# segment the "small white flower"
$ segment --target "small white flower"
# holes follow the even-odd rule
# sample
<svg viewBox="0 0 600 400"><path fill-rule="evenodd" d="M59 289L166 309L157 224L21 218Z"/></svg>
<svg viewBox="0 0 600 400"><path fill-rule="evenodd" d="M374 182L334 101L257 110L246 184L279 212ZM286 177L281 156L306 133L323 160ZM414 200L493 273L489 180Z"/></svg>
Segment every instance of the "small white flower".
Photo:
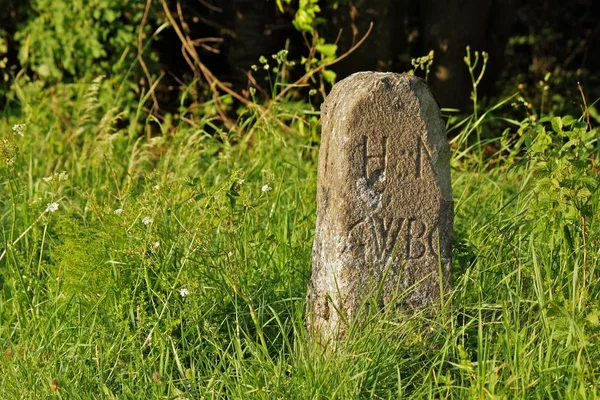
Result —
<svg viewBox="0 0 600 400"><path fill-rule="evenodd" d="M161 189L161 186L157 184L158 185L156 185L152 188L157 191Z"/></svg>
<svg viewBox="0 0 600 400"><path fill-rule="evenodd" d="M230 259L233 255L233 252L231 251L229 251L227 255Z"/></svg>
<svg viewBox="0 0 600 400"><path fill-rule="evenodd" d="M53 175L49 175L51 176L45 177L42 178L44 182L49 183L53 180Z"/></svg>
<svg viewBox="0 0 600 400"><path fill-rule="evenodd" d="M45 212L53 213L54 212L58 210L59 206L60 205L56 202L53 202L48 204L46 209Z"/></svg>
<svg viewBox="0 0 600 400"><path fill-rule="evenodd" d="M145 225L148 225L152 223L153 222L153 218L152 218L148 216L142 219L142 223Z"/></svg>
<svg viewBox="0 0 600 400"><path fill-rule="evenodd" d="M125 211L121 208L117 208L119 209L115 209L113 213L116 215L120 215Z"/></svg>
<svg viewBox="0 0 600 400"><path fill-rule="evenodd" d="M159 247L160 245L160 241L157 241L152 244L153 248L155 248L155 249Z"/></svg>
<svg viewBox="0 0 600 400"><path fill-rule="evenodd" d="M261 189L263 193L264 192L267 192L272 190L272 186L271 188L268 184L264 184L266 185L263 185Z"/></svg>
<svg viewBox="0 0 600 400"><path fill-rule="evenodd" d="M187 288L181 288L179 291L180 296L183 297L188 296L189 294L189 292Z"/></svg>
<svg viewBox="0 0 600 400"><path fill-rule="evenodd" d="M26 126L25 124L16 124L12 126L13 133L22 137L24 136L24 133L23 133Z"/></svg>

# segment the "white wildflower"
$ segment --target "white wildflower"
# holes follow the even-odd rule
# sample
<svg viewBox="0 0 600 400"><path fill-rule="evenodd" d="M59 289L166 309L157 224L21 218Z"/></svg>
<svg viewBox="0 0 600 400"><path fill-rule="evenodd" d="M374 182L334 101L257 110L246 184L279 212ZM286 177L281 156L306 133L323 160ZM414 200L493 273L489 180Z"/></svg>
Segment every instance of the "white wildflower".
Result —
<svg viewBox="0 0 600 400"><path fill-rule="evenodd" d="M161 186L157 184L158 185L156 185L152 188L157 191L161 189Z"/></svg>
<svg viewBox="0 0 600 400"><path fill-rule="evenodd" d="M145 225L148 225L152 223L153 222L153 218L152 218L148 216L142 219L142 223Z"/></svg>
<svg viewBox="0 0 600 400"><path fill-rule="evenodd" d="M184 287L179 290L179 293L181 297L184 297L189 295L189 291L188 289Z"/></svg>
<svg viewBox="0 0 600 400"><path fill-rule="evenodd" d="M160 241L157 241L153 243L152 246L155 250L156 249L160 246Z"/></svg>
<svg viewBox="0 0 600 400"><path fill-rule="evenodd" d="M22 137L24 136L24 132L26 125L24 124L16 124L12 126L13 133Z"/></svg>
<svg viewBox="0 0 600 400"><path fill-rule="evenodd" d="M227 255L230 259L233 255L233 252L231 251L229 251Z"/></svg>
<svg viewBox="0 0 600 400"><path fill-rule="evenodd" d="M125 211L121 208L117 208L119 209L115 209L113 213L116 215L120 215Z"/></svg>
<svg viewBox="0 0 600 400"><path fill-rule="evenodd" d="M271 188L268 184L264 184L266 185L263 185L261 189L263 193L264 192L267 192L272 190L272 186Z"/></svg>
<svg viewBox="0 0 600 400"><path fill-rule="evenodd" d="M58 210L59 206L60 205L56 202L53 202L48 204L46 209L45 212L53 213L54 212Z"/></svg>

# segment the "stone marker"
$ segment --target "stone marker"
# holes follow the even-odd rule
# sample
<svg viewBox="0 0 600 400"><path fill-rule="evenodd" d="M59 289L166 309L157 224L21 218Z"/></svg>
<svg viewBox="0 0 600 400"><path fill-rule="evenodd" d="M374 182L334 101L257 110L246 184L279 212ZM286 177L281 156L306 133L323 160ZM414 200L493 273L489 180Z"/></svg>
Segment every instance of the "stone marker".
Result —
<svg viewBox="0 0 600 400"><path fill-rule="evenodd" d="M312 258L312 274L308 290L307 324L310 332L322 342L344 337L347 326L365 301L377 298L381 309L392 302L405 310L422 308L440 300L440 286L446 291L451 286L451 245L453 225L453 207L449 161L449 151L444 124L437 103L425 83L415 77L391 73L360 72L350 76L336 84L322 106L322 141L319 155L316 227Z"/></svg>

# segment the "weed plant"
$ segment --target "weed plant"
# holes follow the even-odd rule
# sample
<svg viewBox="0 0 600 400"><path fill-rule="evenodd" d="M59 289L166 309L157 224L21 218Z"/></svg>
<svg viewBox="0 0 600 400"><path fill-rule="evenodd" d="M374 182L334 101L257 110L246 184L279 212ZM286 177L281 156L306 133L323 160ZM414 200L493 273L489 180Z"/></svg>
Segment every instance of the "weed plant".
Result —
<svg viewBox="0 0 600 400"><path fill-rule="evenodd" d="M176 127L138 111L119 124L118 83L100 78L87 84L59 85L51 91L14 87L18 115L5 113L0 123L0 395L2 399L178 398L337 399L360 398L597 398L600 394L600 314L598 133L582 115L503 121L501 112L510 99L454 126L452 169L455 204L454 290L444 312L401 315L390 312L376 314L350 329L350 337L331 352L313 345L304 326L306 284L309 278L315 213L316 166L315 121L308 112L290 117L291 108L275 108L271 115L253 113L251 107L240 111L237 128L221 129L209 115L185 115ZM483 132L486 120L505 123L504 132ZM292 121L294 130L283 129L280 120ZM493 141L496 151L484 151Z"/></svg>

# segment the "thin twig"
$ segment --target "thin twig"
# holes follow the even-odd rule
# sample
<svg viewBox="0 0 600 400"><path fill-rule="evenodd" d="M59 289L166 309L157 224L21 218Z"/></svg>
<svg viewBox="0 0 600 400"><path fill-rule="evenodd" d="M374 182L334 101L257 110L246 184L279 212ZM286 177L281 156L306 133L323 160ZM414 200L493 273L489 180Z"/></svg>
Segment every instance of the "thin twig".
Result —
<svg viewBox="0 0 600 400"><path fill-rule="evenodd" d="M584 290L585 292L587 277L587 239L586 218L583 212L581 216L582 230L583 252L583 274L582 278L583 284L580 299L580 307L582 299ZM587 126L588 130L591 130L592 128L590 121L589 111L583 90L580 82L576 82L582 98L584 110L584 114L586 118ZM591 160L594 170L596 170L595 161L594 155L592 155Z"/></svg>
<svg viewBox="0 0 600 400"><path fill-rule="evenodd" d="M194 47L190 42L188 37L182 32L182 30L175 20L167 5L165 0L160 0L167 18L174 29L182 44L184 51L182 51L186 59L186 53L193 58L193 64L190 59L188 62L192 67L195 75L199 79L197 68L199 69L210 88L213 93L213 99L215 99L217 104L222 106L222 102L218 98L218 93L215 89L215 80L212 74L204 65L200 60L198 55ZM217 107L217 111L225 124L231 128L232 121L225 115L220 107ZM180 13L179 18L183 19L180 6L178 3L178 10Z"/></svg>
<svg viewBox="0 0 600 400"><path fill-rule="evenodd" d="M222 43L224 39L220 38L199 38L201 39L190 40L190 44L191 43L195 46L200 46L207 51L212 53L215 54L219 54L221 53L220 49L213 47L212 47L205 43L215 42L213 43Z"/></svg>
<svg viewBox="0 0 600 400"><path fill-rule="evenodd" d="M589 130L593 129L592 128L590 121L590 116L589 111L583 90L581 85L578 81L577 84L579 90L582 97L583 104L584 108L584 113L588 127Z"/></svg>
<svg viewBox="0 0 600 400"><path fill-rule="evenodd" d="M584 110L584 114L586 118L587 126L588 130L592 131L592 126L590 120L589 108L588 108L584 93L581 85L580 82L576 82L582 98ZM598 175L598 168L596 164L596 159L595 154L591 154L591 161L593 170L595 175Z"/></svg>
<svg viewBox="0 0 600 400"><path fill-rule="evenodd" d="M185 32L191 32L189 26L184 19L180 1L177 1L176 5L177 11L179 17L180 23L181 21L181 26ZM187 39L188 39L189 42L189 36Z"/></svg>
<svg viewBox="0 0 600 400"><path fill-rule="evenodd" d="M322 64L316 68L306 73L306 74L291 85L288 86L277 95L274 100L275 102L281 100L286 93L293 87L304 83L311 77L329 66L335 64L344 59L352 53L361 46L370 34L373 28L373 22L371 22L369 27L367 31L363 37L353 46L346 52L332 61Z"/></svg>
<svg viewBox="0 0 600 400"><path fill-rule="evenodd" d="M258 83L254 77L251 71L247 71L246 74L247 78L250 83L251 86L256 88L266 99L269 95L265 89L261 86Z"/></svg>
<svg viewBox="0 0 600 400"><path fill-rule="evenodd" d="M213 5L203 0L198 0L200 3L209 9L216 12L222 13L223 11L223 9Z"/></svg>
<svg viewBox="0 0 600 400"><path fill-rule="evenodd" d="M193 71L194 75L194 81L199 81L201 80L199 71L194 63L190 58L188 54L189 54L184 43L181 47L181 52L183 57L190 68Z"/></svg>
<svg viewBox="0 0 600 400"><path fill-rule="evenodd" d="M237 124L228 117L225 112L226 107L224 107L219 95L218 91L213 89L213 85L211 83L211 90L213 99L217 105L221 105L221 107L217 106L216 109L217 112L225 124L228 128L237 127ZM186 32L190 32L189 25L185 21L182 10L180 1L177 1L177 8L178 16L182 26ZM216 79L212 73L203 64L200 66L201 70L209 83L210 81L215 82ZM193 57L199 62L199 56L196 51L194 42L186 33L185 39L188 44L189 42L189 47L193 49L194 51ZM207 73L203 70L206 69Z"/></svg>
<svg viewBox="0 0 600 400"><path fill-rule="evenodd" d="M255 126L271 112L273 105L282 100L283 96L292 88L300 86L298 85L303 85L314 75L327 67L337 63L345 58L357 49L367 39L371 32L374 25L372 21L367 31L360 41L353 46L346 52L330 62L324 63L316 68L309 71L299 79L292 84L287 86L273 99L262 113Z"/></svg>
<svg viewBox="0 0 600 400"><path fill-rule="evenodd" d="M212 73L201 61L195 49L188 39L183 33L177 23L174 19L167 5L165 0L161 0L166 16L170 23L173 27L181 42L184 50L184 54L186 53L192 57L194 62L193 65L194 72L198 67L213 94L213 98L218 105L217 110L220 116L228 126L237 125L228 118L224 114L221 108L224 108L222 102L219 98L217 88L222 90L246 105L253 103L250 101L220 82Z"/></svg>
<svg viewBox="0 0 600 400"><path fill-rule="evenodd" d="M257 123L266 118L272 110L274 104L281 100L292 88L303 84L314 75L327 67L332 65L344 59L358 48L367 38L370 34L373 28L372 21L367 31L360 41L353 46L346 52L332 61L325 63L310 71L291 85L284 88L269 104L266 108L254 103L233 90L217 79L214 75L201 61L191 39L184 34L171 13L165 0L160 0L169 23L171 24L182 44L182 53L186 53L193 58L194 70L199 69L213 94L213 98L218 106L217 111L222 119L229 127L234 126L239 127L224 114L221 108L224 108L222 102L219 97L218 89L222 90L245 105L248 106L252 105L260 114ZM277 119L277 123L287 130L293 130L293 129ZM180 6L178 3L179 18L183 20Z"/></svg>

